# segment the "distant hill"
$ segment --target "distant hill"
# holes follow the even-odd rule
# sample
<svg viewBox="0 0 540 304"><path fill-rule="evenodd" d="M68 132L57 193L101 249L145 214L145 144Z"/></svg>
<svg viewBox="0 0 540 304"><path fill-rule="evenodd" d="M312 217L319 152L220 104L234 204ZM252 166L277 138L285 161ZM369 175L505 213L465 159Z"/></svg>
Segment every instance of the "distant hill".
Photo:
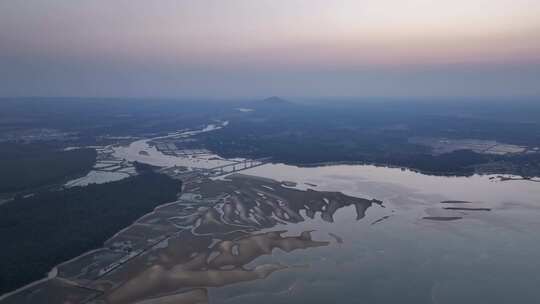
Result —
<svg viewBox="0 0 540 304"><path fill-rule="evenodd" d="M291 104L293 103L289 101L276 96L271 96L273 97L266 98L259 102L260 104L275 105L282 105Z"/></svg>

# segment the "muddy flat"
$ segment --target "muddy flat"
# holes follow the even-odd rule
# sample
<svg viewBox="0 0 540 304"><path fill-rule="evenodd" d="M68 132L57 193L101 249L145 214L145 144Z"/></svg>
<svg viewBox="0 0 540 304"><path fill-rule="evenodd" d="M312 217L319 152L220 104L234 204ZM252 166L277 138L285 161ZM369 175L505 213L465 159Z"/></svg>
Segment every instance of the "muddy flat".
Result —
<svg viewBox="0 0 540 304"><path fill-rule="evenodd" d="M421 219L436 221L451 221L458 220L462 219L462 217L444 216L427 216L429 217L424 217Z"/></svg>
<svg viewBox="0 0 540 304"><path fill-rule="evenodd" d="M452 210L469 211L491 211L491 208L478 208L456 207L446 207L442 209L448 210Z"/></svg>
<svg viewBox="0 0 540 304"><path fill-rule="evenodd" d="M467 201L453 200L449 200L447 201L442 201L441 204L471 204L472 202Z"/></svg>

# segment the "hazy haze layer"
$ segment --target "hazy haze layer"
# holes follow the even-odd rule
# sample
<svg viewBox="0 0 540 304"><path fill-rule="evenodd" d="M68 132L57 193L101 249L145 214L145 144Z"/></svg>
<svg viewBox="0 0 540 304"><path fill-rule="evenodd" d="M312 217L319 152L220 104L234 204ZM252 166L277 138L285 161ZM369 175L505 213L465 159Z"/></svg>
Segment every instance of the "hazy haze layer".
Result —
<svg viewBox="0 0 540 304"><path fill-rule="evenodd" d="M402 1L382 0L352 1L294 0L280 1L218 0L151 1L129 0L101 1L35 0L17 1L0 1L0 95L155 96L191 96L236 97L273 95L298 96L345 96L364 95L401 96L486 96L539 95L540 88L540 2L531 0L474 0L440 1L416 0Z"/></svg>

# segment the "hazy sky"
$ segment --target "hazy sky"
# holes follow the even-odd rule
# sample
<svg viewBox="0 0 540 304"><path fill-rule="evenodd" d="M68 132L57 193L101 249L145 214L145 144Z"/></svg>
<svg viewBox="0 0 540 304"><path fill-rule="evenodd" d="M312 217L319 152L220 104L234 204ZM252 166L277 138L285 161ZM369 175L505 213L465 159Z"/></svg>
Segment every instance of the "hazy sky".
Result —
<svg viewBox="0 0 540 304"><path fill-rule="evenodd" d="M540 95L540 0L230 0L0 0L0 96L157 96L176 97L199 96L217 97L306 96L519 96Z"/></svg>

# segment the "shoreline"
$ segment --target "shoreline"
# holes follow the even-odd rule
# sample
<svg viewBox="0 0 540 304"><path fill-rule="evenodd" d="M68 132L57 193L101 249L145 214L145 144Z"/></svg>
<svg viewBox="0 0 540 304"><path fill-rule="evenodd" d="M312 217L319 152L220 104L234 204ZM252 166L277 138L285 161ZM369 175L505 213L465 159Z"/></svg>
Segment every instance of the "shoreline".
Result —
<svg viewBox="0 0 540 304"><path fill-rule="evenodd" d="M373 166L383 168L399 169L429 176L448 177L469 177L477 175L480 176L491 176L495 175L507 178L500 181L513 180L520 180L525 181L540 182L533 179L540 178L540 174L533 176L526 176L509 173L504 173L493 171L488 171L476 170L469 174L454 172L441 172L421 170L409 167L371 162L355 161L341 161L319 162L306 164L300 163L290 163L283 161L271 161L270 164L282 164L299 167L300 168L310 168L323 167L347 165L354 166Z"/></svg>

